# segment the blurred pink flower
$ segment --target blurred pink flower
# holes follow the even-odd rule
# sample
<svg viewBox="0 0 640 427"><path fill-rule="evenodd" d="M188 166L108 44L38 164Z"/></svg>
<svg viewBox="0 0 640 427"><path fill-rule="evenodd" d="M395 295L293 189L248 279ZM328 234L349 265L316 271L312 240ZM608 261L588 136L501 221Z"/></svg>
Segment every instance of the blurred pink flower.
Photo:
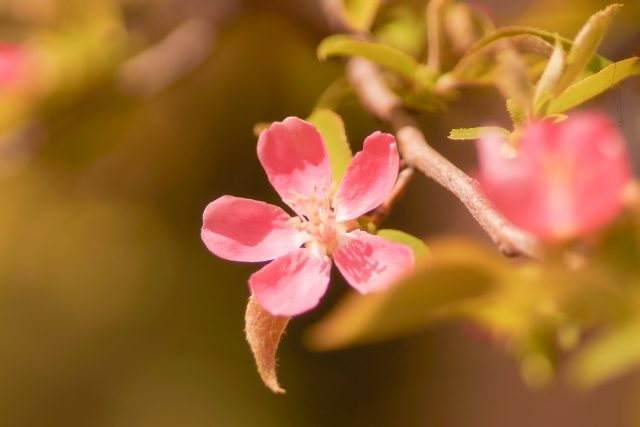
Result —
<svg viewBox="0 0 640 427"><path fill-rule="evenodd" d="M397 178L399 158L395 140L391 135L377 132L366 138L362 152L356 154L335 195L330 191L332 176L328 152L321 135L314 126L298 118L290 117L261 133L258 143L258 156L271 184L296 215L292 218L281 208L261 202L226 195L209 204L203 214L202 239L209 250L219 257L233 261L254 262L274 260L250 277L249 285L254 296L263 307L274 315L291 316L300 314L315 307L328 288L332 258L349 284L362 294L385 289L401 276L412 269L414 260L412 250L407 246L358 230L355 219L380 205L389 194Z"/></svg>
<svg viewBox="0 0 640 427"><path fill-rule="evenodd" d="M479 179L483 191L493 204L515 225L536 235L546 241L556 241L569 239L597 229L614 219L623 208L622 193L625 186L632 178L630 160L623 140L612 123L604 115L596 113L581 113L557 124L545 121L530 124L523 131L518 146L519 154L514 158L507 158L500 153L503 140L493 137L485 137L477 142L478 157L480 166Z"/></svg>
<svg viewBox="0 0 640 427"><path fill-rule="evenodd" d="M5 88L15 85L24 75L26 71L28 60L28 54L23 46L16 44L4 43L0 43L0 88Z"/></svg>

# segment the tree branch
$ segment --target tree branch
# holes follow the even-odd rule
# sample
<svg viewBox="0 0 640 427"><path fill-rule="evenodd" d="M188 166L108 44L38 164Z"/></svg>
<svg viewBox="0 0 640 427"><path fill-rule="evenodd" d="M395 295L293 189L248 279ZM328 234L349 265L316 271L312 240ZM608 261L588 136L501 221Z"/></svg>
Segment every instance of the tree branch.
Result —
<svg viewBox="0 0 640 427"><path fill-rule="evenodd" d="M396 134L401 153L406 161L458 197L493 240L505 256L524 256L536 259L542 258L543 252L540 244L533 236L509 223L489 202L479 190L477 182L451 163L428 144L419 128L415 115L404 108L402 100L387 87L380 74L378 67L366 60L355 57L348 60L346 68L347 76L355 92L365 109L380 119L391 124Z"/></svg>

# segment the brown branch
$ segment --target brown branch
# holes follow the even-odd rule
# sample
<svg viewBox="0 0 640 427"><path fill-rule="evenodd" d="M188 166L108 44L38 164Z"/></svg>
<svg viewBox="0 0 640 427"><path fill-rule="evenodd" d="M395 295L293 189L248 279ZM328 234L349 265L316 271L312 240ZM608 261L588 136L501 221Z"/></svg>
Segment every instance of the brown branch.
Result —
<svg viewBox="0 0 640 427"><path fill-rule="evenodd" d="M509 223L490 203L479 190L476 181L456 167L429 145L420 130L414 114L403 108L402 100L387 87L381 76L378 67L369 61L355 57L348 60L346 68L348 78L355 92L365 109L380 119L391 124L396 134L401 153L406 161L440 184L460 199L476 220L485 230L505 256L523 256L539 259L543 256L541 245L534 237Z"/></svg>
<svg viewBox="0 0 640 427"><path fill-rule="evenodd" d="M402 170L399 174L396 182L390 194L384 202L371 214L370 219L378 228L384 220L388 217L394 204L401 198L408 185L411 181L414 175L414 170L411 166Z"/></svg>

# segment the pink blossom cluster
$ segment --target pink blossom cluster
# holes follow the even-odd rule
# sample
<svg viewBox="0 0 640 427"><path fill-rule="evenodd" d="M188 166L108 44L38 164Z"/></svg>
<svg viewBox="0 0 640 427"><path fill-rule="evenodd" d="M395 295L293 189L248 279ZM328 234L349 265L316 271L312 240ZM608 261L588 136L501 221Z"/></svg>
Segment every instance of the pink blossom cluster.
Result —
<svg viewBox="0 0 640 427"><path fill-rule="evenodd" d="M202 240L212 253L227 260L247 262L273 261L252 275L249 280L251 292L260 304L273 315L294 316L314 308L325 293L329 283L332 258L348 283L359 292L365 293L383 290L412 269L414 261L412 250L407 246L359 230L356 219L381 204L391 191L398 175L399 157L394 137L377 131L365 139L362 151L355 155L335 194L331 191L332 175L330 162L325 142L313 125L295 117L290 117L262 132L258 142L258 156L270 182L282 199L295 212L293 218L279 207L257 201L229 196L224 196L210 203L203 213Z"/></svg>

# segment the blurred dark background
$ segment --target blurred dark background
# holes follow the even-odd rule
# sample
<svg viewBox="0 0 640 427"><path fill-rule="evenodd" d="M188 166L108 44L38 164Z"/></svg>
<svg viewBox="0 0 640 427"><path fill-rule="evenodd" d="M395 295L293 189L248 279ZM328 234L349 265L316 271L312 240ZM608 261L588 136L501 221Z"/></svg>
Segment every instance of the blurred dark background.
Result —
<svg viewBox="0 0 640 427"><path fill-rule="evenodd" d="M317 0L103 0L74 2L70 0L0 0L0 33L6 41L24 43L49 53L48 73L39 80L47 95L20 94L0 103L0 112L14 118L0 144L0 426L17 427L199 427L336 426L469 427L615 427L629 425L631 413L639 406L638 379L631 375L586 394L573 391L560 380L547 390L531 391L522 384L516 364L501 351L465 332L460 325L447 325L407 339L329 353L311 353L301 344L304 330L324 315L348 288L335 270L329 292L316 310L292 320L279 350L279 376L287 395L275 396L262 385L243 334L243 317L248 295L247 278L259 266L226 262L211 255L200 241L201 214L207 203L225 194L279 203L257 160L253 124L309 115L319 94L343 70L341 61L318 62L314 47L330 33ZM386 225L426 238L451 233L470 235L489 242L459 202L425 177L418 176ZM445 139L450 129L493 123L509 126L502 98L492 88L467 89L448 111L423 118L427 140L462 169L473 169L474 146ZM572 38L587 18L608 3L598 0L479 0L499 26L514 24L537 26ZM589 105L607 110L626 137L633 153L640 156L640 85L630 80ZM640 53L640 4L633 0L618 15L599 52L615 61ZM340 108L354 152L370 132L386 128L363 112L354 99L347 98ZM71 17L77 9L92 19L84 27ZM104 24L107 31L94 41L90 30Z"/></svg>

